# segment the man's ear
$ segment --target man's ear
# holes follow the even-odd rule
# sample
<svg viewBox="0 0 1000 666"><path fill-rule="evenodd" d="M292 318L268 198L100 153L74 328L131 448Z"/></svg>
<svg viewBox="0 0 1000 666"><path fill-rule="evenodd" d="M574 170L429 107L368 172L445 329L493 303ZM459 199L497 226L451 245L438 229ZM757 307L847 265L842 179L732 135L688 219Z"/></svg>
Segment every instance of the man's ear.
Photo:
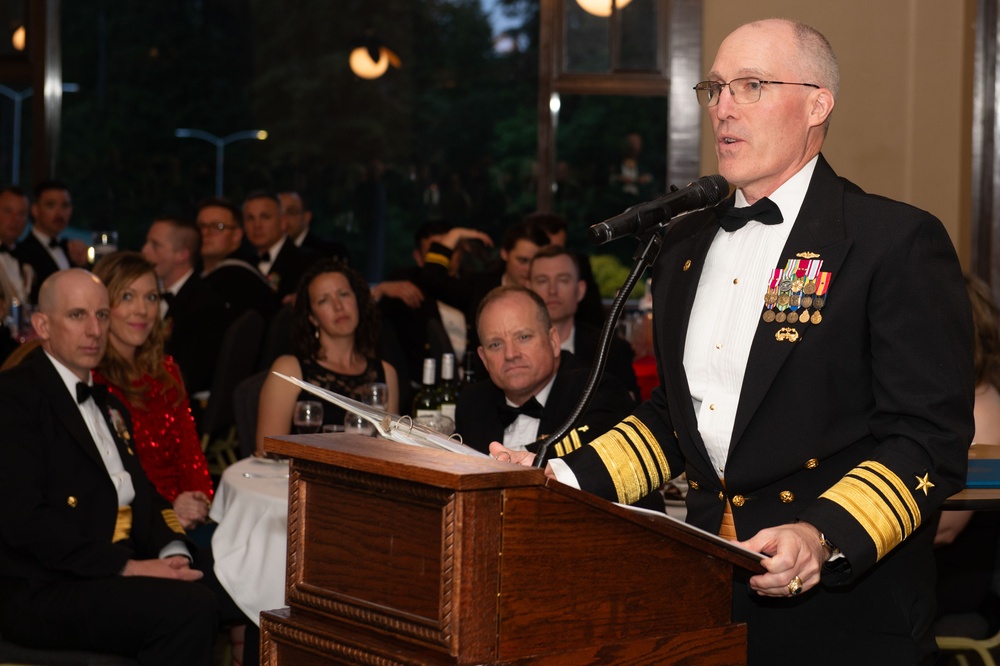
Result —
<svg viewBox="0 0 1000 666"><path fill-rule="evenodd" d="M835 105L835 101L832 92L825 88L821 88L811 93L811 105L809 113L810 119L810 126L817 127L822 126L828 119Z"/></svg>
<svg viewBox="0 0 1000 666"><path fill-rule="evenodd" d="M486 363L486 360L483 346L481 345L477 348L477 352L480 359L484 365L485 367Z"/></svg>
<svg viewBox="0 0 1000 666"><path fill-rule="evenodd" d="M556 329L553 325L549 330L549 338L554 357L559 357L561 350L561 342L558 331Z"/></svg>
<svg viewBox="0 0 1000 666"><path fill-rule="evenodd" d="M583 280L578 280L578 288L577 303L580 303L584 297L587 291L587 283Z"/></svg>
<svg viewBox="0 0 1000 666"><path fill-rule="evenodd" d="M49 322L48 315L40 312L36 312L31 315L31 322L34 330L39 338L44 341L50 338L48 327Z"/></svg>

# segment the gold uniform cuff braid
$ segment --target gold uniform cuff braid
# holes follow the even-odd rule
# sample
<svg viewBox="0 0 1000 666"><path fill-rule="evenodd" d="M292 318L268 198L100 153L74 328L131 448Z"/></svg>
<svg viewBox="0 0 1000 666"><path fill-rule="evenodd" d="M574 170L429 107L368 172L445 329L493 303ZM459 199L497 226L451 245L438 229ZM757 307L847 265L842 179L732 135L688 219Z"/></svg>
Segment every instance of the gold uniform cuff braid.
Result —
<svg viewBox="0 0 1000 666"><path fill-rule="evenodd" d="M620 501L624 503L635 502L669 478L669 467L663 454L652 435L637 418L630 416L613 429L597 438L590 444L605 465Z"/></svg>
<svg viewBox="0 0 1000 666"><path fill-rule="evenodd" d="M909 490L900 478L883 464L873 461L866 461L846 474L842 479L820 496L839 505L853 517L869 535L875 545L877 560L881 558L910 535L921 523L921 513Z"/></svg>

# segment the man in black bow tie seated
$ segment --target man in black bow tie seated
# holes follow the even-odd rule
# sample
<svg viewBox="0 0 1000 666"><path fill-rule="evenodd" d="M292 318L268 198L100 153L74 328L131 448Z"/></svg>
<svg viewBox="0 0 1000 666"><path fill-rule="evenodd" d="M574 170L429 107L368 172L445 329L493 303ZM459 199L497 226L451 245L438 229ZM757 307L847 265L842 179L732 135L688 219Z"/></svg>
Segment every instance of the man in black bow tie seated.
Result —
<svg viewBox="0 0 1000 666"><path fill-rule="evenodd" d="M559 336L551 321L546 305L536 293L523 287L501 286L490 291L480 304L476 319L480 343L478 352L490 378L462 389L456 408L456 426L465 443L483 452L488 452L490 441L500 441L509 449L537 451L539 441L560 428L576 406L589 375L589 367L567 362L561 356ZM572 431L560 441L550 445L550 455L561 456L580 447L630 413L634 403L625 387L614 377L606 376L600 384L588 408ZM663 509L662 499L655 491L650 498L653 507Z"/></svg>
<svg viewBox="0 0 1000 666"><path fill-rule="evenodd" d="M91 373L106 349L110 312L107 290L94 275L79 268L53 274L41 287L37 312L31 318L42 344L17 367L0 374L0 423L4 423L4 436L0 441L0 502L4 508L0 516L0 634L10 641L32 647L85 650L130 655L144 664L211 664L223 604L192 564L194 550L169 503L154 491L134 453L127 408L93 385Z"/></svg>

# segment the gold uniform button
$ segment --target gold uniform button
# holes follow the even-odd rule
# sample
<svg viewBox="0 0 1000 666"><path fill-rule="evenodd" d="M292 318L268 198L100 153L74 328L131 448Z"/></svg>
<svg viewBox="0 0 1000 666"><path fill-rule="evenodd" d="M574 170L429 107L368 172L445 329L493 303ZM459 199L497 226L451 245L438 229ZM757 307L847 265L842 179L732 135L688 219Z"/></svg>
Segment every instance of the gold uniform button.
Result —
<svg viewBox="0 0 1000 666"><path fill-rule="evenodd" d="M725 500L725 499L724 495L722 491L719 491L718 496L719 501L721 502Z"/></svg>
<svg viewBox="0 0 1000 666"><path fill-rule="evenodd" d="M698 482L693 480L689 480L689 488L693 490L699 490L699 484Z"/></svg>
<svg viewBox="0 0 1000 666"><path fill-rule="evenodd" d="M790 503L794 502L794 494L790 491L783 491L779 494L779 498L782 503Z"/></svg>
<svg viewBox="0 0 1000 666"><path fill-rule="evenodd" d="M816 458L812 458L807 460L805 464L805 469L814 469L819 466L819 462Z"/></svg>
<svg viewBox="0 0 1000 666"><path fill-rule="evenodd" d="M710 404L709 408L712 412L713 411L716 409L716 405L713 403L714 404Z"/></svg>
<svg viewBox="0 0 1000 666"><path fill-rule="evenodd" d="M737 507L741 507L745 504L745 500L744 496L740 495L735 495L732 499L732 504Z"/></svg>
<svg viewBox="0 0 1000 666"><path fill-rule="evenodd" d="M67 499L67 505L72 508L75 508L77 505L77 500L78 499L73 496L69 496Z"/></svg>
<svg viewBox="0 0 1000 666"><path fill-rule="evenodd" d="M682 271L688 271L692 264L691 260L686 260L683 266Z"/></svg>
<svg viewBox="0 0 1000 666"><path fill-rule="evenodd" d="M738 278L734 278L733 280L733 284L736 285L740 284L739 283L739 279Z"/></svg>

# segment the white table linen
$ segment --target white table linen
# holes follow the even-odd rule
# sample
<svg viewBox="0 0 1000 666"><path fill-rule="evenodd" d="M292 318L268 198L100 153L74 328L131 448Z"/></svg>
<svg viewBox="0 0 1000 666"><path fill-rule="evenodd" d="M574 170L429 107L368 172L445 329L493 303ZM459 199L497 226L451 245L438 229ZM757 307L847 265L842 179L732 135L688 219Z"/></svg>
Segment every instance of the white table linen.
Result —
<svg viewBox="0 0 1000 666"><path fill-rule="evenodd" d="M248 457L228 467L223 474L216 492L210 515L218 524L212 539L215 575L238 606L259 625L261 611L285 607L285 584L287 541L288 487L288 463Z"/></svg>

